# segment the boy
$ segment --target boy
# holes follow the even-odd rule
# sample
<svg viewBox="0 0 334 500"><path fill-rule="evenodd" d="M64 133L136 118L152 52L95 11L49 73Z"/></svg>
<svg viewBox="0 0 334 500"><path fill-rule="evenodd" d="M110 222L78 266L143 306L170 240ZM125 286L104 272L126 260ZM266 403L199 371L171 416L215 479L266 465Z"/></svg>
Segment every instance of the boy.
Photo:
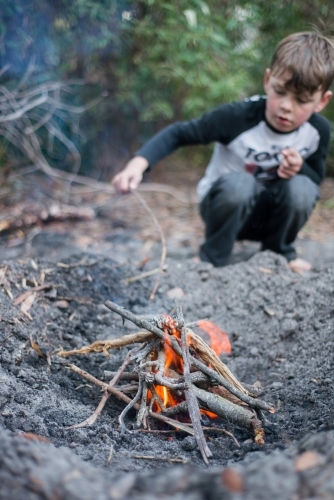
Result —
<svg viewBox="0 0 334 500"><path fill-rule="evenodd" d="M205 240L200 250L200 258L217 266L227 265L235 240L247 239L262 242L262 250L268 249L285 256L291 268L295 270L310 270L311 264L298 258L292 244L301 228L309 217L319 196L319 186L325 175L324 160L326 156L330 137L330 127L328 121L317 113L323 110L333 96L329 88L334 77L334 44L327 38L317 33L303 32L290 35L282 40L276 48L270 69L265 70L264 81L265 97L255 96L244 101L223 105L198 119L182 123L177 122L165 128L137 151L135 156L113 180L116 191L124 193L136 188L142 179L143 172L180 146L216 142L215 148L205 174L198 184L198 193L200 200L200 211L206 225Z"/></svg>

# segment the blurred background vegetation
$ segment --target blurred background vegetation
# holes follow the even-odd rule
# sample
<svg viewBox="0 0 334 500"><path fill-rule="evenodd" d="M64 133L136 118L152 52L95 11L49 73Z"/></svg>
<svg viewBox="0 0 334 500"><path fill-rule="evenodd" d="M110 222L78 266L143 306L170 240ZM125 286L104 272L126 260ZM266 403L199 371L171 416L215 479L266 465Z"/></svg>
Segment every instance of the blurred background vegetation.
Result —
<svg viewBox="0 0 334 500"><path fill-rule="evenodd" d="M83 104L106 90L109 94L102 102L82 115L80 119L80 133L64 130L79 149L82 157L81 173L100 179L108 179L123 167L134 151L154 133L172 121L194 118L222 103L263 92L262 79L264 70L269 64L274 47L281 38L295 31L317 29L327 35L334 35L334 12L332 0L283 0L272 2L265 0L244 1L220 0L180 0L173 2L166 0L128 1L124 0L0 0L0 69L8 65L8 69L0 76L0 84L13 89L34 59L36 68L27 85L53 80L79 78L86 82L86 86L80 86L67 98L74 104ZM187 151L178 153L185 164L201 165L207 161L211 148L198 148L191 153ZM9 164L9 145L0 137L0 166ZM334 140L328 162L328 175L334 175ZM61 155L57 158L49 158L50 163L67 169ZM323 113L334 123L334 102Z"/></svg>

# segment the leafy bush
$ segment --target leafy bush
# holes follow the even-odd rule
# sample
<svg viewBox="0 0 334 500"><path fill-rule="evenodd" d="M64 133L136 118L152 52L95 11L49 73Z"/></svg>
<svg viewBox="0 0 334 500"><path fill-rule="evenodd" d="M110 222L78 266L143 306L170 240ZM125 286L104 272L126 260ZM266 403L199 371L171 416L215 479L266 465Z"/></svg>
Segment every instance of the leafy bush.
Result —
<svg viewBox="0 0 334 500"><path fill-rule="evenodd" d="M273 49L279 39L294 31L312 28L309 23L326 19L327 28L334 27L334 16L330 0L283 0L279 2L216 0L182 0L176 3L165 0L74 0L70 2L63 0L0 0L0 34L2 42L0 53L0 68L9 65L8 70L1 77L5 83L19 81L31 60L35 58L36 71L31 77L35 82L51 79L82 78L88 83L80 92L70 97L75 104L85 102L106 89L110 96L86 114L81 121L81 134L77 144L82 154L83 162L82 170L97 177L107 177L123 166L133 151L153 133L171 121L190 119L224 102L242 98L253 93L262 93L262 74L270 60ZM334 109L332 105L325 113L333 119Z"/></svg>

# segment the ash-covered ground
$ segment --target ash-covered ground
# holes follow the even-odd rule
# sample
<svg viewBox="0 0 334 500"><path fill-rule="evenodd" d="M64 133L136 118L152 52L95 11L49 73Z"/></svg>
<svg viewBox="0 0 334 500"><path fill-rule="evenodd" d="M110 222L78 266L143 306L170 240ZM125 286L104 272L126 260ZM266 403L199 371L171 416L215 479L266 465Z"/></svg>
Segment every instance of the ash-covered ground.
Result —
<svg viewBox="0 0 334 500"><path fill-rule="evenodd" d="M290 271L284 258L268 252L258 253L248 261L217 269L208 264L185 259L167 259L168 270L162 277L155 300L149 301L155 275L126 285L122 280L139 272L129 264L120 264L103 256L83 253L57 263L46 259L9 261L1 263L0 380L0 416L2 451L0 459L0 499L142 499L161 498L214 499L218 498L265 499L334 498L334 435L333 370L334 320L334 266L312 271L303 277ZM207 433L207 438L213 457L207 470L193 439L180 432L120 434L118 417L125 405L112 397L93 426L70 430L63 429L84 420L95 410L102 396L99 389L68 370L54 352L57 348L74 349L95 341L116 338L139 329L105 308L104 302L111 299L138 315L150 316L170 312L174 309L173 291L176 287L183 290L182 306L187 323L207 317L228 333L232 346L232 356L222 358L241 382L261 384L264 392L261 398L274 404L277 410L274 415L266 414L266 444L258 447L247 432L221 420L209 423L232 431L241 447L220 431ZM119 367L127 352L126 348L110 352L110 359L100 353L68 359L101 380L105 370L113 371ZM43 282L54 287L36 291L26 315L21 310L22 303L14 307L13 299ZM180 459L187 464L175 466L169 459ZM154 460L136 459L134 455L155 457ZM38 345L43 356L31 347L32 342Z"/></svg>

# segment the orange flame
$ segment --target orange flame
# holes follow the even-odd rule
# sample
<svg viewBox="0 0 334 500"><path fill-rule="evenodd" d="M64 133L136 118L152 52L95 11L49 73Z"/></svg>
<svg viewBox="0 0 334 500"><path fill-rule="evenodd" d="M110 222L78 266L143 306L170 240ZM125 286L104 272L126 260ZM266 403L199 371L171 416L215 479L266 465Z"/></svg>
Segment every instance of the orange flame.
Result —
<svg viewBox="0 0 334 500"><path fill-rule="evenodd" d="M227 333L219 328L216 324L208 320L204 320L199 322L199 327L207 333L210 337L211 343L210 347L218 356L223 353L228 354L232 354L232 349L230 341Z"/></svg>
<svg viewBox="0 0 334 500"><path fill-rule="evenodd" d="M166 375L169 368L173 369L174 370L179 373L183 373L183 361L165 342L164 347L164 349L166 357L165 368L164 374Z"/></svg>
<svg viewBox="0 0 334 500"><path fill-rule="evenodd" d="M156 392L161 399L166 409L167 408L177 405L179 403L173 395L169 389L164 386L162 386L156 385L155 388ZM159 407L159 411L161 410Z"/></svg>
<svg viewBox="0 0 334 500"><path fill-rule="evenodd" d="M165 340L164 345L164 350L166 358L165 362L164 373L165 376L170 376L169 370L182 374L184 370L183 359L174 352L170 345L170 338L173 334L174 337L180 338L180 332L177 328L176 321L166 315L164 318L164 323L163 328ZM231 345L228 337L226 333L218 328L215 324L209 321L201 321L199 325L211 338L211 347L219 356L222 352L231 354ZM183 399L164 386L155 385L154 387L157 394L160 398L165 408L170 408L180 403ZM207 410L200 409L200 412L212 419L217 417L217 415ZM154 411L161 412L161 409L157 401L154 404ZM148 390L148 399L152 399L152 392Z"/></svg>
<svg viewBox="0 0 334 500"><path fill-rule="evenodd" d="M209 417L211 419L218 418L218 416L214 413L208 410L200 409L200 413L205 415Z"/></svg>

